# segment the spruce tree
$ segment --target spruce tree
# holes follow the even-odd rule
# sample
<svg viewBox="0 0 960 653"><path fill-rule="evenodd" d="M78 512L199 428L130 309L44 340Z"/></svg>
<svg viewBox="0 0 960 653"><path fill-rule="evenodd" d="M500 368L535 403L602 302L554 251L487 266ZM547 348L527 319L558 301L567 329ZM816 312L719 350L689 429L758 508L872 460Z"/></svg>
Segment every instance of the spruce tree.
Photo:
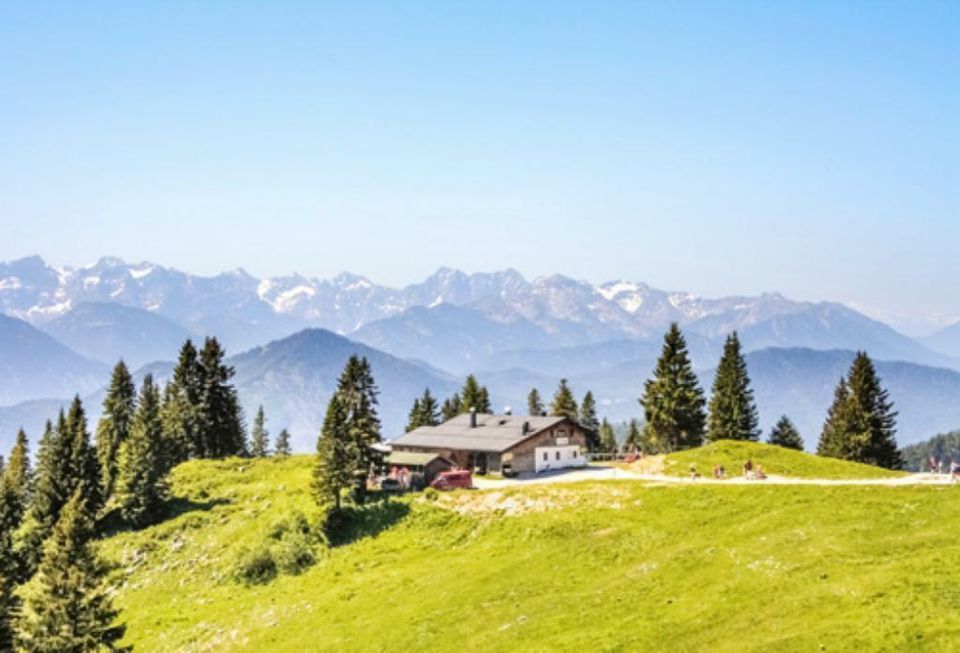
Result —
<svg viewBox="0 0 960 653"><path fill-rule="evenodd" d="M600 433L600 445L599 450L606 453L616 453L618 448L615 432L612 425L604 418L599 429Z"/></svg>
<svg viewBox="0 0 960 653"><path fill-rule="evenodd" d="M121 360L114 368L103 406L103 415L99 421L96 431L96 451L101 471L103 495L108 498L113 492L117 469L117 452L128 436L136 400L136 391L133 379L125 363Z"/></svg>
<svg viewBox="0 0 960 653"><path fill-rule="evenodd" d="M462 401L459 393L454 393L454 395L444 401L441 411L444 422L450 420L462 413Z"/></svg>
<svg viewBox="0 0 960 653"><path fill-rule="evenodd" d="M23 513L9 476L5 474L0 483L0 651L13 651L14 621L18 606L14 591L19 571L18 559L13 546L13 533L19 525L19 517L17 513Z"/></svg>
<svg viewBox="0 0 960 653"><path fill-rule="evenodd" d="M339 510L341 506L341 494L344 489L350 487L353 481L354 464L357 458L356 447L358 442L349 433L347 409L339 393L335 393L328 404L321 433L317 443L317 454L313 474L313 491L318 504L325 509Z"/></svg>
<svg viewBox="0 0 960 653"><path fill-rule="evenodd" d="M16 440L3 474L4 478L9 480L10 486L15 495L20 515L25 513L29 505L32 489L32 474L27 435L21 428L17 435Z"/></svg>
<svg viewBox="0 0 960 653"><path fill-rule="evenodd" d="M79 396L75 397L66 415L66 427L70 437L70 482L65 496L70 497L78 488L82 492L86 509L90 510L91 520L95 523L98 513L103 504L102 475L94 446L93 447L87 425L86 415Z"/></svg>
<svg viewBox="0 0 960 653"><path fill-rule="evenodd" d="M734 332L727 337L714 381L709 406L707 438L712 441L727 439L757 441L760 435L759 420L745 360L741 350L741 346L737 333Z"/></svg>
<svg viewBox="0 0 960 653"><path fill-rule="evenodd" d="M422 413L421 408L420 398L416 398L408 415L408 420L405 428L405 432L408 433L421 426Z"/></svg>
<svg viewBox="0 0 960 653"><path fill-rule="evenodd" d="M23 608L16 625L17 646L28 653L79 652L109 649L123 634L123 627L112 625L118 614L112 607L108 591L104 586L105 569L92 548L94 525L90 516L92 509L84 504L86 500L82 489L78 488L65 505L49 539L44 543L42 560L36 574L23 590Z"/></svg>
<svg viewBox="0 0 960 653"><path fill-rule="evenodd" d="M629 452L647 452L642 431L640 429L636 419L630 419L623 447L624 451Z"/></svg>
<svg viewBox="0 0 960 653"><path fill-rule="evenodd" d="M705 403L703 393L689 357L685 340L677 324L673 322L664 339L664 344L654 372L654 378L646 381L644 395L639 401L644 409L646 423L644 437L649 446L659 451L668 452L702 445L706 419L704 411Z"/></svg>
<svg viewBox="0 0 960 653"><path fill-rule="evenodd" d="M187 339L181 348L171 381L165 387L162 413L170 467L193 457L202 457L204 445L201 416L201 401L202 389L201 372L196 349L191 340Z"/></svg>
<svg viewBox="0 0 960 653"><path fill-rule="evenodd" d="M420 399L420 426L437 426L440 422L440 415L438 403L431 393L429 388L425 388L423 396Z"/></svg>
<svg viewBox="0 0 960 653"><path fill-rule="evenodd" d="M490 403L489 394L486 388L480 385L475 376L471 374L466 379L463 387L459 395L460 399L460 413L466 413L473 409L478 413L483 414L492 413L492 408Z"/></svg>
<svg viewBox="0 0 960 653"><path fill-rule="evenodd" d="M537 388L532 388L529 393L527 399L527 407L528 415L533 416L540 416L544 413L545 409L542 399Z"/></svg>
<svg viewBox="0 0 960 653"><path fill-rule="evenodd" d="M290 456L291 452L290 435L286 427L278 433L274 448L275 455L278 457Z"/></svg>
<svg viewBox="0 0 960 653"><path fill-rule="evenodd" d="M581 403L579 413L579 421L586 434L588 451L598 451L600 448L600 423L597 416L595 399L591 391L587 391Z"/></svg>
<svg viewBox="0 0 960 653"><path fill-rule="evenodd" d="M265 418L263 406L260 405L256 414L251 432L251 450L250 452L253 457L264 457L268 455L269 443L269 433L265 426Z"/></svg>
<svg viewBox="0 0 960 653"><path fill-rule="evenodd" d="M895 469L902 468L902 459L895 440L897 414L894 410L887 391L883 388L872 361L865 352L858 352L847 378L839 385L822 433L818 449L819 454Z"/></svg>
<svg viewBox="0 0 960 653"><path fill-rule="evenodd" d="M375 453L371 446L382 442L381 425L377 412L378 392L369 363L365 357L358 357L354 355L348 361L339 381L337 392L346 416L346 429L355 444L351 450L355 458L351 461L351 472L366 474L375 460Z"/></svg>
<svg viewBox="0 0 960 653"><path fill-rule="evenodd" d="M567 378L561 379L550 408L551 415L558 416L567 417L575 422L579 422L579 411L577 403L571 390L568 385Z"/></svg>
<svg viewBox="0 0 960 653"><path fill-rule="evenodd" d="M199 401L199 422L201 430L199 457L214 458L242 455L246 454L246 442L242 415L235 387L230 382L235 373L234 369L224 363L225 353L216 338L207 338L199 357L200 396Z"/></svg>
<svg viewBox="0 0 960 653"><path fill-rule="evenodd" d="M118 501L122 518L132 526L139 528L153 523L160 517L167 494L166 474L167 464L164 453L163 431L159 391L150 374L144 380L128 437L121 446L116 484Z"/></svg>
<svg viewBox="0 0 960 653"><path fill-rule="evenodd" d="M802 451L804 448L804 442L798 431L790 419L784 414L771 431L768 441L769 444Z"/></svg>

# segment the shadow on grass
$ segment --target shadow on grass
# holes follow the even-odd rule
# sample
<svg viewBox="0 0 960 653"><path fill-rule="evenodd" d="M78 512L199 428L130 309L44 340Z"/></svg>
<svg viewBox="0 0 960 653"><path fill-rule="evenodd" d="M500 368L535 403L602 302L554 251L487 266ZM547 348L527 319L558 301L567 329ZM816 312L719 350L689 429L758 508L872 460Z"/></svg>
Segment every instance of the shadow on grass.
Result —
<svg viewBox="0 0 960 653"><path fill-rule="evenodd" d="M156 525L168 520L173 519L188 513L209 511L218 506L229 504L230 500L223 498L217 498L201 501L194 501L185 497L170 497L165 503L159 516L151 525ZM114 508L100 519L100 532L103 537L110 537L121 533L142 530L128 524L123 520L119 508Z"/></svg>
<svg viewBox="0 0 960 653"><path fill-rule="evenodd" d="M410 511L409 504L397 502L383 501L359 506L347 506L336 512L332 512L327 518L324 529L324 533L330 547L342 546L367 537L373 537L391 528L404 518Z"/></svg>

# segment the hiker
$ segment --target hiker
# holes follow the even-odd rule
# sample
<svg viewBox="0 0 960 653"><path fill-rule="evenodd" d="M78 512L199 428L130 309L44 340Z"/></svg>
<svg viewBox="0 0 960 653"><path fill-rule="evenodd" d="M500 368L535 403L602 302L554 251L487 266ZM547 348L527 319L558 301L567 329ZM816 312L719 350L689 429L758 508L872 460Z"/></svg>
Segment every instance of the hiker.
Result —
<svg viewBox="0 0 960 653"><path fill-rule="evenodd" d="M718 478L722 479L725 478L725 466L723 465L719 465L718 472Z"/></svg>
<svg viewBox="0 0 960 653"><path fill-rule="evenodd" d="M715 479L719 479L719 466L715 464L714 464L712 468L712 478Z"/></svg>
<svg viewBox="0 0 960 653"><path fill-rule="evenodd" d="M951 481L954 482L960 481L960 464L955 460L951 460L950 467L950 473Z"/></svg>
<svg viewBox="0 0 960 653"><path fill-rule="evenodd" d="M755 478L759 480L763 480L767 478L764 472L761 464L757 464Z"/></svg>
<svg viewBox="0 0 960 653"><path fill-rule="evenodd" d="M931 473L936 473L937 463L935 456L931 456L929 460L930 470Z"/></svg>
<svg viewBox="0 0 960 653"><path fill-rule="evenodd" d="M752 477L753 469L753 465L752 461L748 459L743 465L743 472L744 478L749 479Z"/></svg>
<svg viewBox="0 0 960 653"><path fill-rule="evenodd" d="M691 464L690 467L691 476L691 480L696 480L699 478L699 474L697 472L696 464Z"/></svg>

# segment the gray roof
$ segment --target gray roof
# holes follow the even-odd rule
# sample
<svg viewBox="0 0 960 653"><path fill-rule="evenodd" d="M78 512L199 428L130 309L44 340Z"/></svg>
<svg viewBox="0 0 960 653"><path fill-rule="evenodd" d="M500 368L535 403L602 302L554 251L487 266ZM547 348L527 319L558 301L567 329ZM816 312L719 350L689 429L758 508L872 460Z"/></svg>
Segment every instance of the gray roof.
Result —
<svg viewBox="0 0 960 653"><path fill-rule="evenodd" d="M470 428L470 414L462 414L435 427L420 427L392 441L391 445L443 449L496 452L503 452L535 434L559 423L567 419L560 416L536 416L476 414L476 428ZM528 430L524 434L524 423L528 423Z"/></svg>
<svg viewBox="0 0 960 653"><path fill-rule="evenodd" d="M392 451L386 459L387 464L394 465L419 466L425 466L436 459L443 459L436 453L421 453L402 451Z"/></svg>

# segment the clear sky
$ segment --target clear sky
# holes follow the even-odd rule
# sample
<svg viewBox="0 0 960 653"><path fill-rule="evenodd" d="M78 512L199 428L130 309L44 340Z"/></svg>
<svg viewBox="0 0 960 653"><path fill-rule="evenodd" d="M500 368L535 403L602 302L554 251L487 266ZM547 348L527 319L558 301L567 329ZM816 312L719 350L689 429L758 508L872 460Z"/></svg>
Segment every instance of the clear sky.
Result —
<svg viewBox="0 0 960 653"><path fill-rule="evenodd" d="M83 264L105 254L149 260L204 274L241 266L261 276L294 272L324 277L347 269L394 286L416 280L443 264L473 271L514 267L529 275L558 272L594 281L620 277L711 295L778 290L799 299L835 299L917 320L960 313L960 2L549 2L8 2L0 5L0 260L38 253L56 264Z"/></svg>

